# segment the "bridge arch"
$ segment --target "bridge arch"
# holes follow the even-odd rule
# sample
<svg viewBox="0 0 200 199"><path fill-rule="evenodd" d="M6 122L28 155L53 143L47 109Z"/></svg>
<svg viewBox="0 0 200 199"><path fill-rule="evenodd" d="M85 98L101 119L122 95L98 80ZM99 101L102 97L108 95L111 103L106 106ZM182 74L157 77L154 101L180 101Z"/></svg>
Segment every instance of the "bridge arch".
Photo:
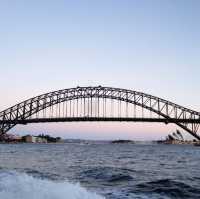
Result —
<svg viewBox="0 0 200 199"><path fill-rule="evenodd" d="M47 93L31 98L13 106L1 112L0 113L0 134L3 134L7 132L17 124L19 123L28 122L28 119L33 115L47 108L63 102L68 101L74 100L82 98L87 99L99 98L106 99L111 99L128 103L133 104L148 110L160 116L164 119L165 123L173 123L177 125L189 133L197 139L200 140L200 135L199 137L198 132L200 121L200 113L196 111L192 110L171 102L158 97L154 96L141 92L125 89L109 87L95 86L96 87L89 86L91 87L79 87L60 90ZM90 118L90 116L87 117Z"/></svg>

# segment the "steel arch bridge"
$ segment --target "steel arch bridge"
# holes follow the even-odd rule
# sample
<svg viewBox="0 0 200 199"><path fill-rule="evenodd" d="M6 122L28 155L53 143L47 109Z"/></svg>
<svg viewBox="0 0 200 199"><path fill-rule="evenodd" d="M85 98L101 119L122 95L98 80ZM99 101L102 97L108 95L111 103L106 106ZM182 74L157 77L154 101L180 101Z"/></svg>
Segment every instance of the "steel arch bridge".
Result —
<svg viewBox="0 0 200 199"><path fill-rule="evenodd" d="M200 122L200 112L195 111L184 107L163 99L151 95L136 91L118 88L97 86L93 87L79 87L60 90L51 92L34 97L17 104L1 112L0 113L0 135L5 134L17 124L23 124L45 122L51 122L96 121L107 121L146 122L154 122L173 123L177 125L199 140L200 140L200 136L198 133Z"/></svg>

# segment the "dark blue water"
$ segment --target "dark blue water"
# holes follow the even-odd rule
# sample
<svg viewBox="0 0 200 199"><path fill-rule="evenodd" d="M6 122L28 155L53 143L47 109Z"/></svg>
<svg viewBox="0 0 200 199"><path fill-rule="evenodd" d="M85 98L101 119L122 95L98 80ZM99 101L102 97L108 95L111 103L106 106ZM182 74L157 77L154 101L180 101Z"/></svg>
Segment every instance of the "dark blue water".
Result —
<svg viewBox="0 0 200 199"><path fill-rule="evenodd" d="M61 144L18 144L14 145L0 144L0 199L7 199L88 199L92 198L123 199L155 199L166 199L171 198L190 199L200 198L200 147L184 145L129 144L112 144L108 142L91 142L76 141L76 142Z"/></svg>

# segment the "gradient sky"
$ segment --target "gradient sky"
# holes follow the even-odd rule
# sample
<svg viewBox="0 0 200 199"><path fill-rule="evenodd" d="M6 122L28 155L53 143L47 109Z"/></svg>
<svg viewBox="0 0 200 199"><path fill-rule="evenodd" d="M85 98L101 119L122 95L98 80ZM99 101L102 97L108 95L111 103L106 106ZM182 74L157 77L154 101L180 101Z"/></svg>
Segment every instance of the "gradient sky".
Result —
<svg viewBox="0 0 200 199"><path fill-rule="evenodd" d="M80 86L100 85L126 88L141 91L164 98L195 110L200 111L200 95L199 91L200 81L200 27L199 23L200 15L200 0L194 0L189 1L183 0L91 0L75 0L71 1L65 0L0 0L0 99L0 110L4 109L33 96L58 89ZM13 131L19 133L36 133L41 131L73 138L109 139L120 138L142 139L161 138L177 127L155 124L104 124L100 123L88 124L66 124L34 125L29 125L25 127L18 126Z"/></svg>

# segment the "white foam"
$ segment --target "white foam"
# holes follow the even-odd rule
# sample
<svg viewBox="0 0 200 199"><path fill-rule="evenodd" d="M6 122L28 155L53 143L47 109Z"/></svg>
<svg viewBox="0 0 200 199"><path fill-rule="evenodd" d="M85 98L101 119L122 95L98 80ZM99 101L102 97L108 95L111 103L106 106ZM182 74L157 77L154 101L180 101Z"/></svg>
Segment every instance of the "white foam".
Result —
<svg viewBox="0 0 200 199"><path fill-rule="evenodd" d="M57 182L35 178L24 173L8 172L2 172L4 173L0 173L0 199L103 199L103 197L96 194L88 191L84 188L79 185L80 184L74 184L64 181L66 182Z"/></svg>

